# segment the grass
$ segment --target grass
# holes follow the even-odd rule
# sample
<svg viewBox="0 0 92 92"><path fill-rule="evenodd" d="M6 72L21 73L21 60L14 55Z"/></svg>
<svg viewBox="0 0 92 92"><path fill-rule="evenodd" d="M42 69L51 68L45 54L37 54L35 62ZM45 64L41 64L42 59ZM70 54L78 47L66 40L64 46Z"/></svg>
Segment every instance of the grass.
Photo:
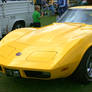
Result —
<svg viewBox="0 0 92 92"><path fill-rule="evenodd" d="M90 83L86 85L81 84L77 82L73 81L69 79L65 79L49 80L44 80L46 81L42 80L38 80L26 79L19 79L6 77L6 76L1 74L0 79L0 92L92 92L92 83ZM57 17L53 16L49 16L51 17L46 16L41 19L42 26L49 24L52 24L50 23L55 22L55 18Z"/></svg>
<svg viewBox="0 0 92 92"><path fill-rule="evenodd" d="M68 79L64 79L50 80L40 80L24 79L20 79L10 78L5 76L1 76L3 77L0 77L0 92L92 92L92 83L90 83L86 85L81 84Z"/></svg>
<svg viewBox="0 0 92 92"><path fill-rule="evenodd" d="M52 23L56 21L56 16L45 16L41 18L41 25L44 26Z"/></svg>

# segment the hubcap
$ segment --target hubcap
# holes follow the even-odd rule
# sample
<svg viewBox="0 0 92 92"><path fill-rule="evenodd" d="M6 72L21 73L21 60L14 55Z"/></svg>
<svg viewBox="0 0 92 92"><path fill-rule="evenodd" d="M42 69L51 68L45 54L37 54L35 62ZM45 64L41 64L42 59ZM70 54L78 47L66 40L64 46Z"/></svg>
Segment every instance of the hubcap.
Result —
<svg viewBox="0 0 92 92"><path fill-rule="evenodd" d="M88 58L87 63L87 72L89 77L92 78L92 56L91 54Z"/></svg>

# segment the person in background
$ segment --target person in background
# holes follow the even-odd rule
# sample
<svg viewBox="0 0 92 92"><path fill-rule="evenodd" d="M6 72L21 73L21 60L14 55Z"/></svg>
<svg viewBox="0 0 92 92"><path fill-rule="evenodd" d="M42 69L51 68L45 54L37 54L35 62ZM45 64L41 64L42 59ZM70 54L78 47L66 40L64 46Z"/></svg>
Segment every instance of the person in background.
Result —
<svg viewBox="0 0 92 92"><path fill-rule="evenodd" d="M40 11L40 6L36 5L35 8L35 10L32 15L33 21L33 27L41 27L40 18L41 18ZM42 15L43 17L43 14Z"/></svg>
<svg viewBox="0 0 92 92"><path fill-rule="evenodd" d="M36 5L39 5L41 9L42 5L42 0L36 0Z"/></svg>
<svg viewBox="0 0 92 92"><path fill-rule="evenodd" d="M42 0L42 8L44 12L44 15L49 15L49 11L51 11L51 15L55 15L55 9L53 5L53 1Z"/></svg>
<svg viewBox="0 0 92 92"><path fill-rule="evenodd" d="M53 4L53 0L51 1L49 0L49 9L52 13L52 15L55 15L55 9Z"/></svg>
<svg viewBox="0 0 92 92"><path fill-rule="evenodd" d="M57 4L59 16L60 16L67 10L68 6L67 0L57 0Z"/></svg>
<svg viewBox="0 0 92 92"><path fill-rule="evenodd" d="M45 8L46 3L47 5L46 0L42 0L42 4L41 2L43 8L44 6Z"/></svg>
<svg viewBox="0 0 92 92"><path fill-rule="evenodd" d="M42 0L42 6L41 11L45 14L43 15L47 15L47 11L49 10L49 5L48 5L46 0Z"/></svg>

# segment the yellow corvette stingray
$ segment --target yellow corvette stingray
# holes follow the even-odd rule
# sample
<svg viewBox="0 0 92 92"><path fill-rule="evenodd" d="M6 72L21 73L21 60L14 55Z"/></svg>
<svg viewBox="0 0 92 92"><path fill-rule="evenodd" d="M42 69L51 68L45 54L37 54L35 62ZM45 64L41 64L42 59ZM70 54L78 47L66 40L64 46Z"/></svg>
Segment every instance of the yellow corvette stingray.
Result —
<svg viewBox="0 0 92 92"><path fill-rule="evenodd" d="M45 27L39 28L24 28L18 29L12 32L11 32L2 39L0 43L0 71L4 73L8 76L19 77L26 78L45 79L49 79L64 78L69 76L72 75L84 82L92 81L92 7L90 6L82 6L80 7L76 7L68 9L61 18L56 21L59 23L54 23Z"/></svg>

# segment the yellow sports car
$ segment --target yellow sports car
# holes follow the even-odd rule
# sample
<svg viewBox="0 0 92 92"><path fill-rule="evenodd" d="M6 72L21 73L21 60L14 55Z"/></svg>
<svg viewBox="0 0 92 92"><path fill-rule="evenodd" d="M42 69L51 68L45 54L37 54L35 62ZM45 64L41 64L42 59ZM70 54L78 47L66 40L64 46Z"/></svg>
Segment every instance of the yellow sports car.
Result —
<svg viewBox="0 0 92 92"><path fill-rule="evenodd" d="M83 82L85 82L92 81L92 7L90 6L79 6L81 7L77 7L69 8L64 14L57 22L47 26L39 28L22 28L11 32L2 39L0 43L0 71L8 76L18 77L27 78L43 79L46 80L59 78L63 78L73 75L71 76L75 76L75 78L80 80Z"/></svg>

